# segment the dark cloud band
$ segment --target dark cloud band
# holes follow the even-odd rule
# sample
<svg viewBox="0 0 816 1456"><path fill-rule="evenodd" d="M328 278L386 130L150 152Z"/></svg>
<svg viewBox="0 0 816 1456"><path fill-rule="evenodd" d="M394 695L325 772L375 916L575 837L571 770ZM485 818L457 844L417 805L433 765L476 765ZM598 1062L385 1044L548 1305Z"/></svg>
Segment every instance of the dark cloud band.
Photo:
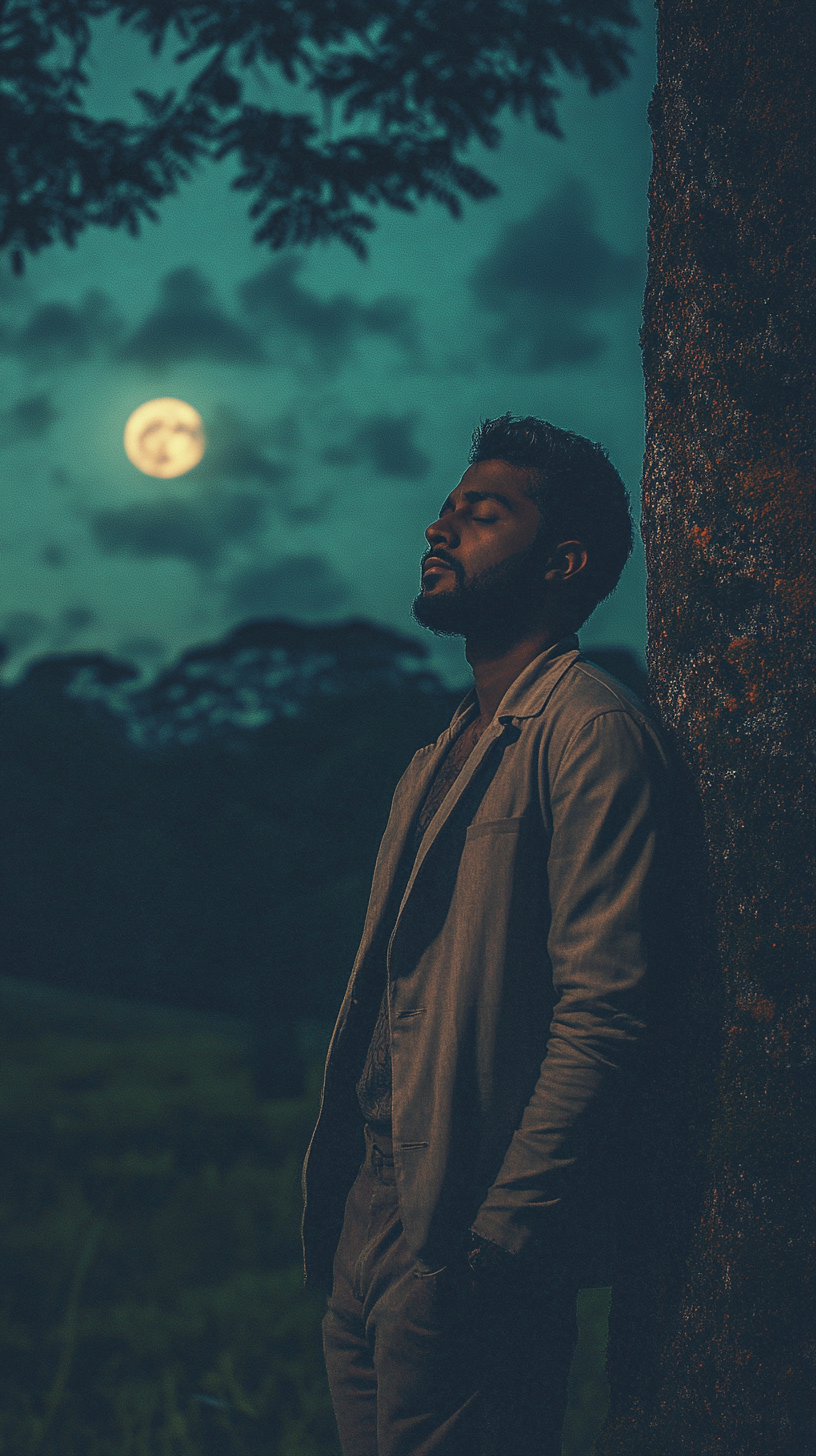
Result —
<svg viewBox="0 0 816 1456"><path fill-rule="evenodd" d="M258 617L280 614L306 618L318 618L347 605L350 595L349 588L328 560L321 555L303 554L285 558L277 563L249 567L237 573L226 586L226 599L230 611L240 617Z"/></svg>
<svg viewBox="0 0 816 1456"><path fill-rule="evenodd" d="M99 290L90 290L76 306L63 302L48 302L36 308L26 324L15 330L4 329L0 337L0 347L4 352L14 354L33 369L63 369L108 351L122 332L123 324L110 299Z"/></svg>
<svg viewBox="0 0 816 1456"><path fill-rule="evenodd" d="M540 204L529 217L506 227L492 252L476 267L469 280L474 299L484 310L498 317L498 325L488 338L488 349L494 363L510 370L536 372L591 362L601 354L607 341L602 333L587 327L586 314L604 311L643 289L644 259L617 251L596 230L592 194L578 181L569 181L551 198Z"/></svg>
<svg viewBox="0 0 816 1456"><path fill-rule="evenodd" d="M172 271L161 281L159 305L120 346L117 356L123 361L140 363L152 369L195 359L234 364L259 364L265 360L264 351L257 339L246 327L223 311L214 300L211 285L196 268L186 267Z"/></svg>
<svg viewBox="0 0 816 1456"><path fill-rule="evenodd" d="M351 357L356 343L366 337L378 336L389 341L416 359L419 347L417 326L410 301L399 296L387 296L366 305L346 293L323 299L303 287L297 278L305 260L289 254L244 282L238 290L241 303L255 326L272 335L278 332L307 346L315 362L330 373L337 370Z"/></svg>
<svg viewBox="0 0 816 1456"><path fill-rule="evenodd" d="M411 480L424 479L431 467L431 460L416 444L413 437L418 421L418 415L393 416L386 414L376 414L363 419L345 443L328 446L320 456L326 463L343 467L367 465L382 476Z"/></svg>
<svg viewBox="0 0 816 1456"><path fill-rule="evenodd" d="M48 393L38 393L23 398L7 409L0 411L0 445L10 446L27 439L36 439L45 435L59 416L59 412L55 407Z"/></svg>
<svg viewBox="0 0 816 1456"><path fill-rule="evenodd" d="M98 545L107 553L150 559L177 559L205 569L212 569L219 563L231 543L248 539L262 527L266 505L258 495L238 494L228 496L215 496L193 501L182 501L170 498L149 502L138 502L125 507L98 511L90 518L91 530Z"/></svg>

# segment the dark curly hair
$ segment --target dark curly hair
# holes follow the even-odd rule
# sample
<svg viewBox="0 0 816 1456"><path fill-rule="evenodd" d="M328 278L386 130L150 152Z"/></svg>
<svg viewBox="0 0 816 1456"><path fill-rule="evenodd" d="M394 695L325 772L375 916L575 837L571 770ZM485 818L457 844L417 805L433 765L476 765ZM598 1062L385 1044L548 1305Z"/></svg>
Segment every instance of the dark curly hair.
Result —
<svg viewBox="0 0 816 1456"><path fill-rule="evenodd" d="M554 548L559 542L579 538L589 553L587 565L574 582L564 585L562 601L564 623L574 631L616 586L633 546L633 533L627 489L603 447L583 437L533 417L517 418L508 413L498 418L483 421L473 435L469 459L471 463L499 459L528 473L530 494L542 515L537 539Z"/></svg>

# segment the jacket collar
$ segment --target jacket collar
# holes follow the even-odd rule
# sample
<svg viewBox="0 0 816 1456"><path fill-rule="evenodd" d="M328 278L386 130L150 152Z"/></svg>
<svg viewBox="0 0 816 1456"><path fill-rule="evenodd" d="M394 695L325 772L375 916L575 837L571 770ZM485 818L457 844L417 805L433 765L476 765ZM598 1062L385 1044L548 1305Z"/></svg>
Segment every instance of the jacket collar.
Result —
<svg viewBox="0 0 816 1456"><path fill-rule="evenodd" d="M570 635L553 644L529 664L510 686L490 724L481 736L424 835L397 913L391 937L393 944L405 905L411 894L418 871L494 742L501 738L511 720L537 716L543 709L557 682L578 655L578 638ZM455 711L451 723L435 743L419 751L412 766L411 785L398 813L392 817L378 857L363 937L354 966L353 981L375 940L413 818L451 741L479 709L474 687L464 698Z"/></svg>
<svg viewBox="0 0 816 1456"><path fill-rule="evenodd" d="M554 687L578 654L578 638L573 634L552 645L529 664L509 688L490 724L480 738L427 828L420 845L397 917L397 925L421 867L429 851L455 810L466 789L479 770L493 743L502 737L510 723L518 719L536 717L543 709ZM472 689L457 709L451 725L437 742L433 755L425 764L421 782L416 785L414 805L420 802L443 754L440 750L464 726L464 720L477 710L476 689ZM406 829L404 824L400 845L404 844Z"/></svg>
<svg viewBox="0 0 816 1456"><path fill-rule="evenodd" d="M494 721L502 723L516 719L531 718L541 713L557 683L578 655L579 651L578 636L570 634L552 644L528 664L511 684L497 708ZM466 715L470 715L477 704L476 690L473 686L457 707L445 736L458 732Z"/></svg>

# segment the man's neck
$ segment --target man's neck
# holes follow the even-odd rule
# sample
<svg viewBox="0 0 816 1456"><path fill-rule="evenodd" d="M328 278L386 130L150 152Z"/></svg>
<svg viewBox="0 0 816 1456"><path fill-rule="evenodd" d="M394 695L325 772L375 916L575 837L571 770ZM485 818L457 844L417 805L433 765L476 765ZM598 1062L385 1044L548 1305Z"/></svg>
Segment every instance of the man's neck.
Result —
<svg viewBox="0 0 816 1456"><path fill-rule="evenodd" d="M491 721L499 704L510 686L526 667L558 639L559 634L553 628L543 627L510 644L468 639L466 643L466 656L473 672L480 711L479 722L483 728Z"/></svg>

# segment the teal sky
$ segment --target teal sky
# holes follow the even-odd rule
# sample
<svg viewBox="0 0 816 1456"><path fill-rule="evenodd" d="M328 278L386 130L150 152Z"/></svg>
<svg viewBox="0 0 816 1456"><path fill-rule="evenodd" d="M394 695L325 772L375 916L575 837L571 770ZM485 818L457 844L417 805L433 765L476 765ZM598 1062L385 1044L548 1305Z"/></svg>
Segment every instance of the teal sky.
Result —
<svg viewBox="0 0 816 1456"><path fill-rule="evenodd" d="M136 659L147 672L192 643L211 640L249 616L288 616L310 622L364 615L408 632L425 527L464 470L471 432L481 417L510 412L538 415L604 443L637 503L643 443L643 396L638 337L645 262L646 202L650 149L646 110L654 79L653 8L643 4L631 76L617 91L593 100L565 77L559 115L566 139L557 141L510 119L500 149L471 155L502 189L496 199L467 205L458 223L434 203L409 216L381 211L365 264L335 243L300 254L273 254L252 241L245 200L229 189L230 167L209 167L162 206L160 223L146 225L140 237L89 229L73 250L53 247L32 260L20 282L2 274L2 592L0 633L14 649L6 674L46 651L99 649ZM124 455L121 432L135 406L160 394L181 397L201 411L210 446L200 467L172 482L140 475ZM131 115L131 88L168 84L137 38L101 27L92 57L93 108L100 115ZM581 633L584 644L644 648L643 557L639 547L614 597L599 608ZM458 682L465 676L461 646L427 637L435 665Z"/></svg>

